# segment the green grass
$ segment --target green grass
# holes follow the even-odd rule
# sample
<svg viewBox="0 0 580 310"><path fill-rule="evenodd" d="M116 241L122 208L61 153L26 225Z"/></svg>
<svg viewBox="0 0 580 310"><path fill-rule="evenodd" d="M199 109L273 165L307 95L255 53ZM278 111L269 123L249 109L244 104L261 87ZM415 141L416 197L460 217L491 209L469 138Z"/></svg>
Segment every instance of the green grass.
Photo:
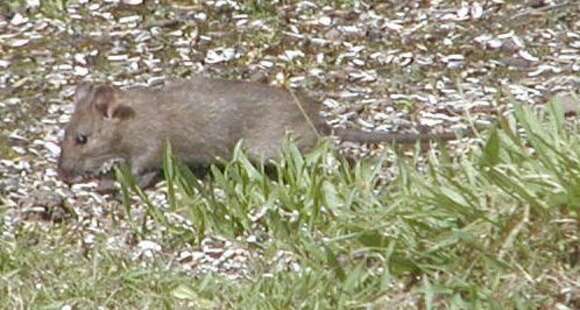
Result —
<svg viewBox="0 0 580 310"><path fill-rule="evenodd" d="M382 307L477 309L513 309L554 308L559 302L573 309L579 302L577 294L567 301L564 292L578 286L577 238L580 198L580 147L577 128L565 122L560 108L553 104L546 115L538 115L517 107L515 117L500 120L497 128L485 134L483 144L464 156L453 158L442 147L438 156L431 152L425 172L417 172L415 160L400 157L393 163L398 171L398 177L386 185L378 180L379 167L388 164L380 159L365 161L352 168L341 162L330 164L335 157L327 145L303 157L291 143L270 176L247 160L240 148L223 170L213 168L211 180L200 181L167 154L165 168L169 199L167 210L185 215L191 222L191 227L175 225L144 192L136 188L128 175L121 173L127 215L132 211L131 195L136 193L148 207L148 218L164 230L160 233L145 224L128 221L131 232L138 241L156 235L165 250L197 245L206 236L219 235L238 243L253 234L264 240L259 245L241 242L244 247L262 254L252 264L248 279L233 281L215 275L193 278L170 267L169 258L161 256L145 265L105 247L106 235L99 235L93 247L83 247L68 222L47 227L21 226L13 239L0 243L0 308L29 307L58 308L65 304L81 308L108 307L282 309L295 308L320 309ZM296 271L277 271L272 262L279 251L290 253L300 268Z"/></svg>

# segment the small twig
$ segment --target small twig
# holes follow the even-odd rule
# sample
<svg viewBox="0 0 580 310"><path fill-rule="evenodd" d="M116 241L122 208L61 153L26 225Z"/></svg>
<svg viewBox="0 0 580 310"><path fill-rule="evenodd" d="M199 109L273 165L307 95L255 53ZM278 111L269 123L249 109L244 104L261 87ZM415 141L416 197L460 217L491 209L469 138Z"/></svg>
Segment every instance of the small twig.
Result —
<svg viewBox="0 0 580 310"><path fill-rule="evenodd" d="M157 27L164 28L169 27L173 27L178 25L183 22L182 21L177 19L170 19L166 20L162 20L156 21L151 22L146 25L147 28Z"/></svg>
<svg viewBox="0 0 580 310"><path fill-rule="evenodd" d="M304 109L301 102L299 100L293 91L289 88L288 89L288 90L291 95L292 96L295 103L299 108L305 118L319 139L321 136L318 131L318 130L314 124L309 116Z"/></svg>
<svg viewBox="0 0 580 310"><path fill-rule="evenodd" d="M514 15L509 17L509 19L515 19L532 14L544 12L563 7L567 6L571 3L565 2L562 3L535 9L528 10Z"/></svg>

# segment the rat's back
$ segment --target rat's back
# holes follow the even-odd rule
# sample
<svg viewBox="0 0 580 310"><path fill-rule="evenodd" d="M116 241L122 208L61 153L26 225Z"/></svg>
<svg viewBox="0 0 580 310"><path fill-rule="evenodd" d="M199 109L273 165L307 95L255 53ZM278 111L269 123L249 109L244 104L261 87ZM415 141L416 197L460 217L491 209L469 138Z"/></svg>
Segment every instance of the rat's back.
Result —
<svg viewBox="0 0 580 310"><path fill-rule="evenodd" d="M198 160L201 154L204 158L214 155L228 158L238 140L243 139L251 157L272 158L278 156L285 135L290 132L297 138L297 143L305 148L311 148L317 141L316 134L306 117L312 118L313 123L318 124L319 120L318 114L320 106L299 93L300 99L296 100L289 92L284 89L258 83L208 78L197 76L189 79L169 81L163 88L154 90L148 89L131 90L126 93L128 98L141 96L139 103L148 123L164 132L163 136L170 140L174 149L184 157L194 156L190 160ZM297 105L304 105L303 110Z"/></svg>

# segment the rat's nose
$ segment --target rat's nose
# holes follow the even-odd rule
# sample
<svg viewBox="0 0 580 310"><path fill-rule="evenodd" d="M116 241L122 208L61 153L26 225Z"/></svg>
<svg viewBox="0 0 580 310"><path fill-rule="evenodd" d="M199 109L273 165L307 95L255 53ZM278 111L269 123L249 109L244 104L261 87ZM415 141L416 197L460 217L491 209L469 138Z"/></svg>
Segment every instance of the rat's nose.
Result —
<svg viewBox="0 0 580 310"><path fill-rule="evenodd" d="M58 176L60 180L69 185L72 183L73 183L73 178L71 173L65 170L60 167L58 167L57 170Z"/></svg>
<svg viewBox="0 0 580 310"><path fill-rule="evenodd" d="M62 152L58 159L57 166L57 172L59 179L63 181L65 183L70 185L73 181L73 171L70 167L66 167L64 163Z"/></svg>

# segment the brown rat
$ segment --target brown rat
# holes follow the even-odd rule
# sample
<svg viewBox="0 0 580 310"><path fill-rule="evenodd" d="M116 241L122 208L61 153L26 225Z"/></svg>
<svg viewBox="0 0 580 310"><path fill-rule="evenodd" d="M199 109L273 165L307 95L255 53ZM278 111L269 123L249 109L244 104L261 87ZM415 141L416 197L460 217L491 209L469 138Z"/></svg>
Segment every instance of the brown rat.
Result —
<svg viewBox="0 0 580 310"><path fill-rule="evenodd" d="M281 88L250 82L195 77L187 80L174 81L159 89L140 87L122 91L111 86L85 83L79 85L74 96L75 110L66 128L58 165L59 176L67 183L76 183L96 176L112 161L121 160L127 162L141 187L152 185L162 166L165 142L170 141L174 156L186 163L202 165L214 163L217 158L229 159L237 142L243 138L246 153L251 160L256 161L276 159L280 154L285 135L290 131L298 148L303 152L307 152L317 144L320 134L325 135L331 134L331 129L319 116L321 105L300 92L291 93ZM397 134L347 129L340 129L333 133L343 140L367 143L389 142L402 143L414 143L421 140L447 140L457 138L454 133L432 134Z"/></svg>

